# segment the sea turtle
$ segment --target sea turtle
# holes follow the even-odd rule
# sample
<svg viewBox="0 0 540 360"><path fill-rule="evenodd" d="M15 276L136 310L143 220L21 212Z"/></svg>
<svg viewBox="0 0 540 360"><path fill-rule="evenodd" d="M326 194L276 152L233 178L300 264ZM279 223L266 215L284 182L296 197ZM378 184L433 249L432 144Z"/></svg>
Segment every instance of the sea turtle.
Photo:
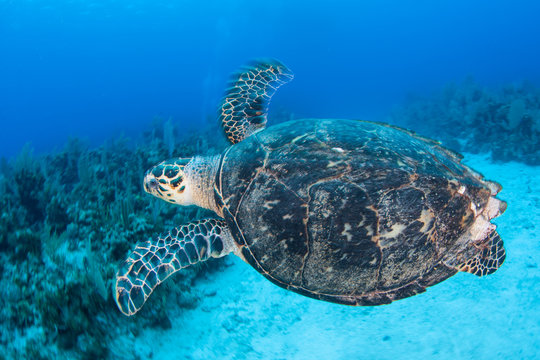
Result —
<svg viewBox="0 0 540 360"><path fill-rule="evenodd" d="M490 220L505 211L506 203L494 197L502 189L497 183L484 180L481 175L461 163L461 155L442 147L439 143L398 127L376 122L329 119L309 119L289 121L266 129L268 104L275 91L293 78L291 71L277 60L255 62L235 75L220 108L220 121L231 145L219 156L180 158L165 161L148 170L144 179L144 189L149 193L173 204L186 205L194 204L214 211L217 217L182 225L156 238L137 245L117 274L115 297L119 308L125 315L133 315L141 308L155 287L176 271L212 257L221 257L233 252L275 284L306 296L331 302L352 305L380 305L417 294L462 270L482 277L497 270L506 257L503 243Z"/></svg>

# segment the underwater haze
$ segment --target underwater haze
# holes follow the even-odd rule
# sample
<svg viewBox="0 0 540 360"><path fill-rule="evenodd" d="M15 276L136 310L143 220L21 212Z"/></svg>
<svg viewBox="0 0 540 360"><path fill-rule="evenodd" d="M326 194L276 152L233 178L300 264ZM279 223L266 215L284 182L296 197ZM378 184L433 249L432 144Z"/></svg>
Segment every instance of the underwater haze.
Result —
<svg viewBox="0 0 540 360"><path fill-rule="evenodd" d="M485 359L540 359L540 0L367 1L323 0L146 0L0 0L0 359L230 360ZM220 154L229 151L218 167L230 176L220 180L219 191L229 186L230 196L218 193L210 176L201 178L200 187L209 186L228 210L245 178L252 181L243 190L233 223L243 223L242 234L255 234L258 243L273 239L262 231L293 231L300 222L288 221L307 184L319 218L307 212L324 236L341 272L329 286L365 285L344 271L367 268L367 252L350 232L373 234L368 213L375 208L378 247L381 254L388 249L395 266L384 279L380 264L376 276L391 285L383 290L334 298L384 302L392 296L407 297L382 306L347 306L318 300L278 287L233 254L187 267L172 276L145 300L129 287L147 273L127 265L144 263L133 250L145 251L144 243L173 228L216 216L216 212L195 206L176 206L144 193L179 187L172 195L195 192L183 160L146 172L166 159ZM223 128L234 138L234 120L218 125L218 109L227 93L226 105L243 101L230 88L232 75L247 64L259 64L251 71L284 71L277 77L284 82L290 78L280 61L294 73L294 79L277 90L269 106L268 129L255 136L267 142L265 159L255 175L241 167L247 158L257 159L263 146L250 148L251 138L229 147ZM227 252L235 241L225 242L233 216L225 212L225 220L215 219L211 243L209 227L198 226L176 244L176 256L193 265L191 247L200 258ZM320 121L317 129L330 129L311 137L309 131L286 141L301 125L308 129L317 120L301 118L349 119L385 122L420 134L368 122ZM327 192L321 183L340 182L348 175L362 177L357 190L346 193L347 184ZM419 255L422 246L409 244L428 233L440 257ZM314 266L321 278L336 273L329 259L329 267ZM407 284L399 283L408 272L423 272ZM261 116L256 111L247 133L260 125ZM255 260L271 264L279 250ZM296 291L323 297L326 293L298 287ZM259 180L268 173L277 179L271 186ZM381 241L402 241L398 247L380 245ZM346 161L332 161L319 156L343 156ZM122 314L145 303L132 317ZM298 248L302 232L290 242ZM415 218L414 209L429 202ZM376 205L364 205L379 195ZM473 276L487 269L494 274Z"/></svg>
<svg viewBox="0 0 540 360"><path fill-rule="evenodd" d="M27 141L38 151L50 150L70 137L85 137L95 144L112 136L137 133L154 116L171 117L184 131L212 119L229 74L241 65L254 58L278 58L294 71L296 79L276 95L273 108L282 108L301 117L361 118L368 120L383 120L390 108L411 93L426 94L447 84L471 76L482 85L494 86L526 80L539 84L540 78L540 31L538 21L540 3L534 0L512 1L282 1L127 1L56 1L0 0L0 122L0 156L14 156Z"/></svg>

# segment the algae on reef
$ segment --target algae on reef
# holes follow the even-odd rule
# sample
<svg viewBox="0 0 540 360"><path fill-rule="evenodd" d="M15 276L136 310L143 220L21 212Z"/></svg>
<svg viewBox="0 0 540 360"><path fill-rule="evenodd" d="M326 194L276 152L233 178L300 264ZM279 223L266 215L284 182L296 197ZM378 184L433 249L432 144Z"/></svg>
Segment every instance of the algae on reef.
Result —
<svg viewBox="0 0 540 360"><path fill-rule="evenodd" d="M540 90L531 84L507 85L497 92L482 88L471 79L467 79L461 85L451 84L445 87L443 91L430 97L412 99L391 114L389 122L415 129L422 135L433 137L454 150L475 153L490 152L494 160L508 161L512 160L540 166Z"/></svg>
<svg viewBox="0 0 540 360"><path fill-rule="evenodd" d="M152 130L145 133L141 144L135 145L125 138L116 139L96 149L89 149L82 141L71 139L62 151L44 156L34 156L28 145L14 162L2 160L0 170L0 321L2 328L0 338L0 353L9 358L98 358L115 357L108 347L108 339L129 333L137 334L140 329L151 326L170 327L169 313L184 307L195 307L197 298L188 291L199 272L209 270L208 266L187 269L175 277L181 285L158 292L140 315L128 319L118 311L113 298L113 283L117 269L135 243L180 224L212 214L194 207L165 206L158 200L144 194L141 183L145 171L154 164L172 156L191 156L196 154L217 152L224 143L208 144L209 134L198 133L183 137L181 146L174 147L174 130L172 122L155 121Z"/></svg>

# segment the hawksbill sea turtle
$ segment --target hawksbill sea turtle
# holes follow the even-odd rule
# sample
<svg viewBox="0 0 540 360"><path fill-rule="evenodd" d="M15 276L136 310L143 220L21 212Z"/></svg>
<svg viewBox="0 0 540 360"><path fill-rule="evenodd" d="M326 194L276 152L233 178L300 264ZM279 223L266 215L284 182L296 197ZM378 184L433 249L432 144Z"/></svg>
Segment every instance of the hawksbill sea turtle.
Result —
<svg viewBox="0 0 540 360"><path fill-rule="evenodd" d="M395 126L367 121L328 119L305 119L286 122L266 129L268 104L275 91L293 78L291 71L277 60L257 61L236 73L219 110L221 124L231 145L219 156L180 158L165 161L148 170L144 179L145 191L173 204L194 205L215 211L216 217L182 225L160 236L137 245L117 273L115 299L122 314L133 315L140 309L156 287L173 273L201 261L234 253L272 282L284 288L312 298L348 305L379 305L415 295L461 271L481 276L494 273L505 260L504 244L490 221L505 211L506 203L494 197L502 188L461 163L461 156L436 142Z"/></svg>

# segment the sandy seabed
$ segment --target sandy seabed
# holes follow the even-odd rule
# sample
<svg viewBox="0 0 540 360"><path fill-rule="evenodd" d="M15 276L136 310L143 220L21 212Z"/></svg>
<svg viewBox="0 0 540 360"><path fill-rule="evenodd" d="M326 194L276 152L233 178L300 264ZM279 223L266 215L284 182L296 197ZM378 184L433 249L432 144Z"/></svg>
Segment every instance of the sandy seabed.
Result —
<svg viewBox="0 0 540 360"><path fill-rule="evenodd" d="M226 268L198 282L195 291L202 300L196 309L178 311L178 315L171 314L172 328L168 330L146 329L137 336L129 335L119 338L111 347L114 358L137 359L264 359L272 360L287 359L412 359L425 358L448 359L540 359L540 242L537 234L540 229L540 167L532 167L517 163L492 163L486 155L467 155L463 161L490 179L503 184L503 190L498 196L509 203L505 213L495 221L506 248L507 256L505 264L493 275L482 278L466 273L460 273L416 296L379 307L350 307L310 299L282 289L270 283L248 265L232 255L228 257Z"/></svg>

